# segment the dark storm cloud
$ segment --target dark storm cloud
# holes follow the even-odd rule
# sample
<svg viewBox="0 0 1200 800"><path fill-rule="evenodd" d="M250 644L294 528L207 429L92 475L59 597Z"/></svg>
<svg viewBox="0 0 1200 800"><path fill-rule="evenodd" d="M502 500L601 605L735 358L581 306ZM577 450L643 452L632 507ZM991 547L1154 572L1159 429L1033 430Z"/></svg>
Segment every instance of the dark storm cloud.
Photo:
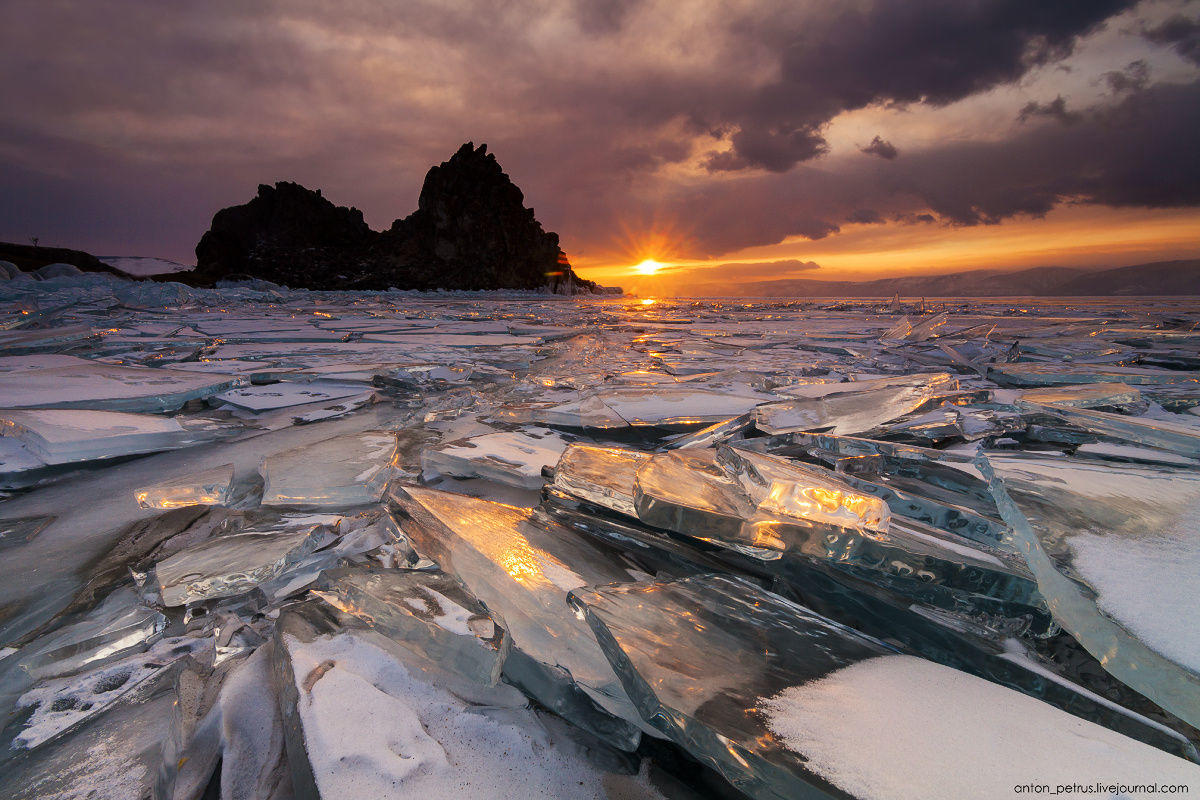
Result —
<svg viewBox="0 0 1200 800"><path fill-rule="evenodd" d="M849 214L846 218L847 222L863 224L878 224L884 221L882 216L876 211L872 209L856 209Z"/></svg>
<svg viewBox="0 0 1200 800"><path fill-rule="evenodd" d="M1035 101L1031 101L1021 108L1018 114L1018 120L1023 123L1035 117L1044 117L1053 119L1068 125L1078 122L1083 117L1077 112L1068 110L1066 106L1066 99L1060 94L1052 101L1045 103L1039 103Z"/></svg>
<svg viewBox="0 0 1200 800"><path fill-rule="evenodd" d="M1017 79L1032 68L1069 55L1077 38L1134 3L1129 0L1071 0L1047 3L1042 0L997 0L990 2L878 0L866 3L830 5L782 43L780 79L758 91L733 117L739 131L733 137L735 156L720 162L727 169L756 166L779 172L823 153L821 128L840 112L888 102L946 104Z"/></svg>
<svg viewBox="0 0 1200 800"><path fill-rule="evenodd" d="M876 135L873 139L867 146L860 148L861 152L868 154L875 155L886 160L891 160L896 158L899 153L898 149L890 142Z"/></svg>
<svg viewBox="0 0 1200 800"><path fill-rule="evenodd" d="M1200 20L1186 17L1181 14L1175 14L1157 26L1148 28L1143 35L1152 42L1169 45L1182 57L1196 64L1200 64Z"/></svg>
<svg viewBox="0 0 1200 800"><path fill-rule="evenodd" d="M992 222L1069 201L1142 205L1194 203L1184 182L1196 160L1181 144L1198 138L1194 112L1161 106L1165 92L1132 66L1105 74L1113 109L1061 109L1081 117L1069 130L1040 114L987 142L906 143L902 159L881 135L863 150L881 158L840 157L827 141L829 121L846 110L897 105L919 112L1022 80L1040 65L1052 64L1129 3L1123 0L861 0L847 5L764 0L756 4L681 4L650 0L582 0L566 4L352 0L336 4L314 0L177 4L122 0L7 0L0 22L0 238L42 237L55 243L185 259L217 207L248 200L258 183L289 178L322 189L335 202L360 206L376 229L413 210L424 172L469 139L488 143L548 228L558 230L572 253L611 245L615 231L663 217L680 229L681 255L711 255L794 236L829 237L848 221L919 219L930 212L953 225ZM1147 29L1144 35L1168 48L1187 43L1186 26L1170 20Z"/></svg>
<svg viewBox="0 0 1200 800"><path fill-rule="evenodd" d="M1103 78L1109 89L1114 94L1130 91L1139 91L1148 85L1150 76L1149 64L1143 59L1139 59L1129 63L1124 69L1105 72Z"/></svg>
<svg viewBox="0 0 1200 800"><path fill-rule="evenodd" d="M963 141L909 153L893 162L849 158L837 172L804 164L785 175L767 175L723 186L721 191L707 186L677 200L681 208L699 209L697 253L723 252L794 236L817 238L838 230L832 219L845 219L868 202L877 214L908 223L933 221L926 208L942 222L954 225L995 224L1018 215L1040 216L1062 203L1099 204L1116 207L1163 208L1200 205L1200 156L1193 144L1200 135L1200 81L1181 85L1160 85L1129 95L1119 103L1081 111L1077 124L1066 127L1053 120L1032 121L1011 138L994 141Z"/></svg>

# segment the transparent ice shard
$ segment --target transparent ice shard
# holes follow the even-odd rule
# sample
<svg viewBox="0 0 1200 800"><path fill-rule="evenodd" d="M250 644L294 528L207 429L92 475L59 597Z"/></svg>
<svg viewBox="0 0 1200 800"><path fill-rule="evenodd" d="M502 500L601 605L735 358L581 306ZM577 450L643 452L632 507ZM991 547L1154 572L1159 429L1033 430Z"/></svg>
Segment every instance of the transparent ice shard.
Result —
<svg viewBox="0 0 1200 800"><path fill-rule="evenodd" d="M870 481L949 505L972 510L991 519L1000 519L994 500L972 456L918 446L854 437L807 433L796 433L742 444L777 455L808 455L828 464L838 472L863 477Z"/></svg>
<svg viewBox="0 0 1200 800"><path fill-rule="evenodd" d="M1200 457L1200 425L1186 424L1181 416L1181 421L1132 417L1093 409L1075 408L1064 406L1027 404L1021 401L1021 406L1030 412L1048 415L1073 428L1079 428L1098 435L1165 450L1190 458Z"/></svg>
<svg viewBox="0 0 1200 800"><path fill-rule="evenodd" d="M861 433L915 411L937 398L951 393L957 389L957 381L945 372L910 376L907 381L890 381L886 384L863 390L856 389L855 383L833 384L844 391L826 393L819 397L761 405L754 412L755 425L767 434L782 434L801 431L817 431L845 435Z"/></svg>
<svg viewBox="0 0 1200 800"><path fill-rule="evenodd" d="M778 556L768 542L757 542L746 523L756 515L755 505L737 482L717 460L716 451L707 449L685 449L654 455L637 469L634 491L634 504L638 518L647 524L703 540L742 549L749 548L753 554L769 558Z"/></svg>
<svg viewBox="0 0 1200 800"><path fill-rule="evenodd" d="M152 452L185 446L194 440L195 435L185 429L173 418L105 411L53 409L17 409L0 411L0 435L16 438L31 452L47 464L61 464Z"/></svg>
<svg viewBox="0 0 1200 800"><path fill-rule="evenodd" d="M672 581L627 584L572 591L570 602L583 613L644 717L707 765L713 766L740 790L755 798L834 797L968 797L985 784L985 796L1007 794L1033 762L1070 782L1071 770L1087 770L1094 762L1096 748L1137 775L1151 776L1160 769L1188 783L1200 779L1198 767L993 683L929 661L897 653L887 645L735 578L707 575ZM978 739L979 730L991 730L1001 715L1000 730L1023 732L1016 737ZM954 715L943 711L946 696L954 696ZM902 738L879 734L898 727L906 731Z"/></svg>
<svg viewBox="0 0 1200 800"><path fill-rule="evenodd" d="M442 569L458 578L489 609L499 614L512 637L512 649L504 668L506 678L552 710L614 744L629 749L637 747L639 718L608 664L604 661L588 628L565 604L566 592L582 586L628 580L632 576L625 565L613 554L553 523L534 524L531 511L467 497L410 486L390 488L389 499L395 512L404 515L402 526L417 550L435 560Z"/></svg>
<svg viewBox="0 0 1200 800"><path fill-rule="evenodd" d="M32 540L55 519L51 516L34 516L10 519L0 519L0 551L9 547L27 543Z"/></svg>
<svg viewBox="0 0 1200 800"><path fill-rule="evenodd" d="M987 376L1003 386L1032 387L1119 382L1128 385L1140 385L1192 383L1199 377L1197 373L1172 370L1101 365L1082 363L1044 363L1018 362L990 366Z"/></svg>
<svg viewBox="0 0 1200 800"><path fill-rule="evenodd" d="M880 335L880 339L886 341L903 341L920 342L936 336L938 331L949 321L949 316L945 312L914 320L905 316L892 327Z"/></svg>
<svg viewBox="0 0 1200 800"><path fill-rule="evenodd" d="M557 490L594 504L636 518L633 494L637 470L650 458L650 454L624 448L571 444L563 452L555 467L552 486Z"/></svg>
<svg viewBox="0 0 1200 800"><path fill-rule="evenodd" d="M359 384L316 380L311 382L285 382L233 389L214 396L212 400L256 413L294 406L339 400L363 394L363 386Z"/></svg>
<svg viewBox="0 0 1200 800"><path fill-rule="evenodd" d="M338 508L378 502L393 471L390 466L396 443L395 435L387 431L373 430L337 436L300 448L283 452L265 459L263 466L264 484L262 501L264 505L322 508Z"/></svg>
<svg viewBox="0 0 1200 800"><path fill-rule="evenodd" d="M0 435L0 488L7 489L21 488L35 484L41 479L49 475L54 469L32 452L23 442L16 438Z"/></svg>
<svg viewBox="0 0 1200 800"><path fill-rule="evenodd" d="M543 484L542 469L556 463L568 444L559 436L548 429L531 429L521 432L495 432L456 441L423 451L421 459L423 469L455 477L479 477L526 489L540 489Z"/></svg>
<svg viewBox="0 0 1200 800"><path fill-rule="evenodd" d="M190 400L203 398L229 388L237 380L231 376L207 374L166 369L123 366L92 362L80 364L23 371L20 380L6 380L0 383L0 407L47 408L78 408L130 412L167 412L177 410Z"/></svg>
<svg viewBox="0 0 1200 800"><path fill-rule="evenodd" d="M866 575L920 601L953 608L968 604L1018 617L1037 612L1042 603L1030 574L1013 554L910 519L892 517L885 501L859 490L826 470L747 450L724 448L718 451L682 450L654 456L638 471L634 502L640 519L647 524L766 560L814 559L827 562L840 569Z"/></svg>
<svg viewBox="0 0 1200 800"><path fill-rule="evenodd" d="M89 325L67 325L53 328L0 331L0 352L12 355L34 353L40 350L57 349L68 343L89 339L97 334Z"/></svg>
<svg viewBox="0 0 1200 800"><path fill-rule="evenodd" d="M140 507L150 509L168 509L194 505L224 505L229 501L234 475L234 464L226 464L212 469L141 488L135 491L135 497Z"/></svg>
<svg viewBox="0 0 1200 800"><path fill-rule="evenodd" d="M309 424L342 417L368 405L375 401L377 395L373 392L365 392L365 393L347 398L323 407L308 411L293 417L293 424Z"/></svg>
<svg viewBox="0 0 1200 800"><path fill-rule="evenodd" d="M123 589L110 593L103 602L81 619L42 636L23 647L16 661L27 674L36 679L64 675L83 669L94 669L106 663L145 649L161 637L166 628L167 619L161 612L143 606L134 592Z"/></svg>
<svg viewBox="0 0 1200 800"><path fill-rule="evenodd" d="M537 418L545 423L567 427L605 429L629 427L694 427L719 422L745 413L758 404L771 401L772 396L731 393L673 386L626 387L603 390L580 400L536 412Z"/></svg>
<svg viewBox="0 0 1200 800"><path fill-rule="evenodd" d="M336 538L335 530L341 518L335 516L296 515L284 517L276 524L264 525L211 539L158 561L150 574L150 587L164 607L175 607L210 599L242 594L281 574Z"/></svg>
<svg viewBox="0 0 1200 800"><path fill-rule="evenodd" d="M884 424L873 431L863 432L868 435L884 436L891 440L911 441L924 446L944 445L949 442L968 438L962 426L962 414L952 406L944 405L938 408L906 417L893 423ZM982 416L968 417L968 424L973 426L973 436L979 438L991 429Z"/></svg>
<svg viewBox="0 0 1200 800"><path fill-rule="evenodd" d="M1194 579L1200 572L1200 533L1196 523L1200 500L1200 477L1195 470L1143 464L1122 464L1030 454L1004 455L993 453L980 460L980 468L989 475L1000 511L1011 526L1055 618L1116 677L1194 726L1200 721L1200 638L1195 621L1200 614Z"/></svg>
<svg viewBox="0 0 1200 800"><path fill-rule="evenodd" d="M789 521L801 526L827 526L855 528L875 534L886 533L890 514L884 501L855 491L828 473L773 457L729 448L717 450L690 449L654 455L636 472L635 503L639 518L650 524L702 539L705 532L755 548L783 551L791 546L775 529Z"/></svg>
<svg viewBox="0 0 1200 800"><path fill-rule="evenodd" d="M1079 408L1135 406L1143 402L1143 395L1137 388L1118 382L1055 386L1021 391L1016 397L1017 401L1038 405L1046 405L1065 406Z"/></svg>
<svg viewBox="0 0 1200 800"><path fill-rule="evenodd" d="M312 591L315 595L344 613L357 617L421 658L435 661L442 667L483 685L496 685L509 650L510 638L503 626L490 616L487 609L452 578L441 572L413 571L367 567L349 567L325 572Z"/></svg>

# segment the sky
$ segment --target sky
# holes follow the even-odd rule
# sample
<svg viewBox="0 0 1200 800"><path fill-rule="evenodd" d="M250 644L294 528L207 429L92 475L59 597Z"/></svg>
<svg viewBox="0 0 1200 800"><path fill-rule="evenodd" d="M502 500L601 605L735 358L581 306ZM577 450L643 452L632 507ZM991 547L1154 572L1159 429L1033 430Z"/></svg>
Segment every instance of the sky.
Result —
<svg viewBox="0 0 1200 800"><path fill-rule="evenodd" d="M194 247L217 209L250 200L258 184L292 179L361 210L376 230L414 211L424 173L467 141L486 143L583 276L636 290L702 294L746 282L808 278L835 280L1029 266L1110 266L1200 256L1200 6L1198 0L821 0L563 0L375 0L168 3L139 0L4 0L0 19L0 240L81 248L100 255L143 255L194 263Z"/></svg>

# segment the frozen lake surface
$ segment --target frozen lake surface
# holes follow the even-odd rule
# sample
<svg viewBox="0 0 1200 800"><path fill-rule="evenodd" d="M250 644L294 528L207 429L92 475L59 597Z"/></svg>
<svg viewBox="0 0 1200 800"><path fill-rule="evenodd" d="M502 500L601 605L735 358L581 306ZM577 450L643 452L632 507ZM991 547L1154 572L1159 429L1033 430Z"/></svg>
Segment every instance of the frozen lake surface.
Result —
<svg viewBox="0 0 1200 800"><path fill-rule="evenodd" d="M531 294L309 293L260 284L205 290L92 275L0 283L0 795L7 798L694 797L1005 797L1018 782L1200 785L1200 303L1192 299L718 300L574 299Z"/></svg>

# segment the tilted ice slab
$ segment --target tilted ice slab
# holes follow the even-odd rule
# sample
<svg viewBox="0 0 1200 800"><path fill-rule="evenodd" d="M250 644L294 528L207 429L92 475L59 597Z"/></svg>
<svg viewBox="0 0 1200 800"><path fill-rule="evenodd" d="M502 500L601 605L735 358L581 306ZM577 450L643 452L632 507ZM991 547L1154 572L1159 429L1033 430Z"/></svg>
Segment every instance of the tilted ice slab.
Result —
<svg viewBox="0 0 1200 800"><path fill-rule="evenodd" d="M387 431L374 430L334 437L300 448L283 452L265 459L262 470L264 476L263 505L336 508L374 503L380 499L392 472L390 464L395 448L395 436Z"/></svg>
<svg viewBox="0 0 1200 800"><path fill-rule="evenodd" d="M122 366L90 362L84 364L23 371L19 380L0 380L0 407L15 408L80 408L132 412L165 412L177 410L190 400L203 398L218 393L235 384L236 378L227 375L209 374L177 370Z"/></svg>
<svg viewBox="0 0 1200 800"><path fill-rule="evenodd" d="M148 576L148 588L154 592L163 606L174 607L209 599L242 594L279 575L319 548L330 544L336 536L332 531L341 521L337 515L287 515L277 522L210 539L157 562Z"/></svg>
<svg viewBox="0 0 1200 800"><path fill-rule="evenodd" d="M421 459L423 469L455 477L479 477L527 489L539 489L543 484L542 469L556 463L567 444L560 436L548 429L531 429L524 432L498 432L476 436L424 450Z"/></svg>
<svg viewBox="0 0 1200 800"><path fill-rule="evenodd" d="M994 453L980 459L980 468L989 476L999 509L1014 532L1054 616L1114 676L1195 726L1200 722L1200 600L1195 584L1200 568L1200 474L1191 469L1023 454L1006 456Z"/></svg>
<svg viewBox="0 0 1200 800"><path fill-rule="evenodd" d="M999 402L1005 402L1003 395L1007 392L1013 393L1016 402L1040 405L1044 404L1082 408L1090 408L1098 406L1126 406L1138 404L1143 401L1142 392L1136 388L1120 382L1054 386L1023 390L995 390L994 395L1002 395L996 398Z"/></svg>
<svg viewBox="0 0 1200 800"><path fill-rule="evenodd" d="M820 468L738 448L714 450L687 449L655 455L638 470L634 496L637 515L645 523L765 560L812 559L828 562L836 568L863 574L927 602L956 607L970 597L1016 604L1012 611L1019 616L1040 605L1033 579L1013 556L959 535L909 519L892 517L885 502Z"/></svg>
<svg viewBox="0 0 1200 800"><path fill-rule="evenodd" d="M604 800L613 791L631 799L662 800L658 791L639 779L602 773L568 738L556 734L533 710L473 703L438 684L438 675L418 668L369 632L351 631L313 635L315 631L298 631L290 610L281 615L282 633L276 633L276 672L284 708L285 739L297 796L312 800L494 797L556 800L563 798Z"/></svg>
<svg viewBox="0 0 1200 800"><path fill-rule="evenodd" d="M533 524L530 510L407 485L390 489L389 497L394 509L408 517L401 525L416 549L459 579L490 610L499 614L511 635L514 650L505 667L505 675L546 706L583 727L626 747L636 747L638 716L588 630L564 602L568 591L584 586L630 580L631 572L618 558L561 526ZM618 720L590 715L572 687L576 687Z"/></svg>
<svg viewBox="0 0 1200 800"><path fill-rule="evenodd" d="M22 649L17 661L25 672L36 679L73 673L85 668L92 669L133 652L143 650L161 636L168 623L163 614L142 604L136 594L128 589L120 589L110 593L103 601L79 620L38 638Z"/></svg>
<svg viewBox="0 0 1200 800"><path fill-rule="evenodd" d="M350 567L324 571L312 593L344 613L357 617L422 659L435 662L442 668L461 675L477 683L491 686L497 683L510 646L510 638L506 630L491 617L486 608L454 579L444 573L367 567Z"/></svg>
<svg viewBox="0 0 1200 800"><path fill-rule="evenodd" d="M735 578L707 575L672 581L636 583L573 591L570 602L583 612L630 694L647 720L750 796L773 800L846 796L874 800L1001 797L1020 783L1041 782L1044 774L1067 784L1095 774L1099 763L1118 781L1200 783L1200 767L1014 691L945 666L898 653L882 643Z"/></svg>
<svg viewBox="0 0 1200 800"><path fill-rule="evenodd" d="M989 377L1002 385L1028 387L1120 382L1129 385L1166 384L1194 382L1200 378L1199 373L1146 368L1099 365L1080 363L1039 363L1019 362L991 366L988 370Z"/></svg>
<svg viewBox="0 0 1200 800"><path fill-rule="evenodd" d="M140 507L148 509L169 509L197 505L224 505L229 501L234 475L234 464L227 464L217 467L137 489L134 495Z"/></svg>
<svg viewBox="0 0 1200 800"><path fill-rule="evenodd" d="M740 394L670 386L605 389L580 400L539 411L536 416L543 423L568 427L606 429L629 427L666 426L692 426L717 422L741 415L757 405L774 400L773 396Z"/></svg>
<svg viewBox="0 0 1200 800"><path fill-rule="evenodd" d="M563 452L555 467L552 486L556 489L602 507L633 517L637 516L634 500L634 488L637 470L652 456L648 453L621 448L571 444Z"/></svg>
<svg viewBox="0 0 1200 800"><path fill-rule="evenodd" d="M12 743L15 748L36 748L53 740L75 727L100 714L140 689L141 684L151 682L168 670L173 662L203 648L206 641L189 637L158 640L147 652L103 664L95 669L64 677L51 678L36 685L18 698L17 707L31 711Z"/></svg>
<svg viewBox="0 0 1200 800"><path fill-rule="evenodd" d="M1080 428L1099 435L1128 441L1132 443L1158 448L1190 458L1200 457L1200 425L1186 424L1186 416L1181 416L1179 421L1133 417L1090 409L1076 408L1046 404L1040 405L1021 403L1030 412L1038 412L1055 417L1071 427Z"/></svg>
<svg viewBox="0 0 1200 800"><path fill-rule="evenodd" d="M16 438L32 453L47 464L61 464L167 450L192 443L196 437L172 418L106 411L55 409L18 409L0 411L0 435Z"/></svg>
<svg viewBox="0 0 1200 800"><path fill-rule="evenodd" d="M865 432L916 410L938 397L943 396L957 389L957 382L945 373L910 376L906 381L869 382L878 385L858 391L854 382L834 385L845 391L828 393L818 397L763 405L754 410L755 425L765 433L772 434L817 430L834 434L848 435Z"/></svg>
<svg viewBox="0 0 1200 800"><path fill-rule="evenodd" d="M253 412L260 412L293 406L332 401L363 394L362 384L342 383L316 380L308 383L296 382L285 382L233 389L216 395L213 400Z"/></svg>

